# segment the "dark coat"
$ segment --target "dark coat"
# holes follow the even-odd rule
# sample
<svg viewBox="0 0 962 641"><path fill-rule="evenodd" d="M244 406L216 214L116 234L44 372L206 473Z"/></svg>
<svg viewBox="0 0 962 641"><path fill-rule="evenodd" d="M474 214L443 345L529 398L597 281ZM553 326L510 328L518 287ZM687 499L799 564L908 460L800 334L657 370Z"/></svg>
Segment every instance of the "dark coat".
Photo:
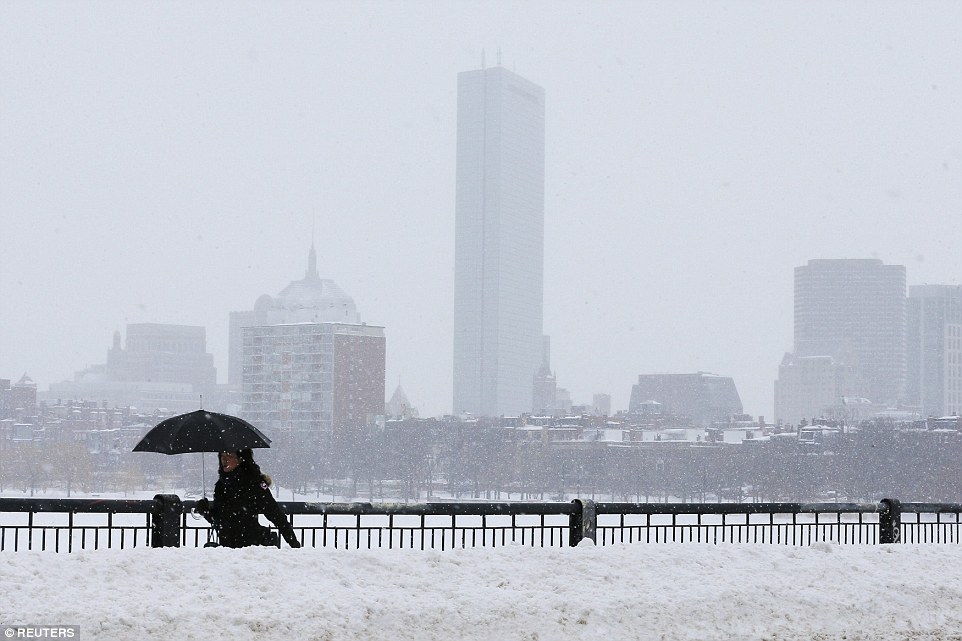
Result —
<svg viewBox="0 0 962 641"><path fill-rule="evenodd" d="M258 515L263 514L274 524L291 547L300 547L293 528L271 494L268 483L263 477L257 476L239 466L230 472L221 474L214 488L214 500L206 510L199 510L218 531L220 546L236 548L257 545L279 545L279 539L270 529L259 524Z"/></svg>

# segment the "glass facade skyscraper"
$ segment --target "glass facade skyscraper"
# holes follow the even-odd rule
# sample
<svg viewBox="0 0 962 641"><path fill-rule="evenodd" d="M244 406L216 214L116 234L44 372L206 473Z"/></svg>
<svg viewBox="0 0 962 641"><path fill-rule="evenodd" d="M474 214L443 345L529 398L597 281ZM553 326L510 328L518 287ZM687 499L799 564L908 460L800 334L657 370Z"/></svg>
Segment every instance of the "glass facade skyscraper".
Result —
<svg viewBox="0 0 962 641"><path fill-rule="evenodd" d="M795 268L795 355L799 357L828 356L853 368L857 393L874 402L893 405L901 400L905 383L906 271L902 265L886 265L877 259L817 259Z"/></svg>
<svg viewBox="0 0 962 641"><path fill-rule="evenodd" d="M481 416L515 415L531 410L533 377L541 363L543 326L544 191L545 122L544 89L500 66L458 74L457 177L456 185L453 410Z"/></svg>
<svg viewBox="0 0 962 641"><path fill-rule="evenodd" d="M962 413L962 285L921 285L909 287L907 322L907 368L906 401L909 405L918 406L923 416L936 416L957 415Z"/></svg>

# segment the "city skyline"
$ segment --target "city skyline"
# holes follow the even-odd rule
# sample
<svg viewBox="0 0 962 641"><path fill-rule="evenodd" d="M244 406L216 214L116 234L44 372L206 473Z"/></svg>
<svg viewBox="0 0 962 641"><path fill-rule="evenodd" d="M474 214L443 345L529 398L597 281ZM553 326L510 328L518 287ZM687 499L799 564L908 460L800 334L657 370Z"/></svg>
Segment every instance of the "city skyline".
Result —
<svg viewBox="0 0 962 641"><path fill-rule="evenodd" d="M906 267L907 284L960 284L962 262L955 240L962 235L962 69L954 26L962 17L958 4L934 2L921 7L724 2L708 5L533 3L515 5L407 3L402 7L291 3L270 13L224 4L125 7L94 2L83 5L0 4L0 225L6 241L0 259L0 367L11 380L26 372L44 388L100 361L116 329L143 322L204 326L220 380L227 375L228 315L303 272L303 258L315 218L318 271L350 293L369 322L386 327L388 390L398 382L425 416L450 411L453 330L456 76L502 49L501 64L546 88L544 333L552 337L552 369L576 403L610 392L613 409L626 408L631 387L641 373L709 371L734 378L746 412L770 417L779 358L792 344L792 269L814 258L874 258Z"/></svg>
<svg viewBox="0 0 962 641"><path fill-rule="evenodd" d="M962 335L962 287L937 284L913 286L906 293L904 265L885 265L878 259L815 259L795 268L795 351L785 355L776 380L774 421L795 424L802 418L839 418L837 403L845 397L879 397L871 391L903 389L898 401L877 401L848 418L867 418L875 411L905 405L907 410L921 410L920 416L957 415L962 394L960 390ZM99 385L154 380L149 376L132 375L140 367L192 368L198 356L212 364L213 356L202 348L206 328L141 322L126 326L128 346L137 365L129 371L112 363L111 359L129 360L121 347L122 333L116 329L105 364L96 364L75 374L75 379L55 382L46 390L38 390L43 399L108 399L118 395L114 392L95 392ZM344 325L338 318L354 319L348 326L364 329L352 299L330 280L320 278L316 268L316 255L312 246L304 279L291 281L275 298L261 294L253 311L229 313L239 337L248 325L264 330L307 323ZM209 380L189 393L189 376L156 379L161 383L176 382L187 384L180 393L193 405L198 392L209 392L218 404L226 402L226 389L218 391L213 386L214 367L207 365ZM728 381L737 404L737 382L730 377L700 371L696 373L670 372L642 372L637 379L708 377ZM877 368L868 369L869 376L858 368L860 350L871 360L881 358L898 376L877 376ZM630 404L612 411L639 412L638 383L632 385ZM904 348L889 355L888 337L893 331L903 337ZM182 346L175 348L160 347L156 355L146 354L155 347L146 343L173 339ZM793 409L779 413L779 384L793 390L781 401ZM934 383L938 400L931 408L924 399ZM386 379L383 386L386 405L389 391L397 395L401 385L392 388ZM475 413L480 416L518 415L532 410L496 414ZM236 315L251 316L251 325L235 321ZM923 352L910 350L912 341L922 341ZM148 366L146 359L169 359L168 366L159 361ZM819 389L833 377L837 378L831 389ZM549 354L549 337L544 336L543 354ZM921 312L934 302L943 305L925 313ZM733 405L731 415L742 414L742 407ZM384 327L370 326L383 338ZM797 403L808 409L795 416ZM593 403L578 401L575 405L590 407ZM921 361L913 372L912 359ZM852 303L862 300L864 309ZM405 396L404 403L416 409ZM855 350L852 340L862 346Z"/></svg>

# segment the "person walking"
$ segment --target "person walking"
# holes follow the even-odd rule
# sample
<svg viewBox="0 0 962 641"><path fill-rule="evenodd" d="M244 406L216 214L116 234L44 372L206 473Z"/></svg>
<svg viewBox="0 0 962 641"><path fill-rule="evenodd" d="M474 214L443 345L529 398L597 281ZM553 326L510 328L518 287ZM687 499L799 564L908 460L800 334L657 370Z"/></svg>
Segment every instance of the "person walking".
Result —
<svg viewBox="0 0 962 641"><path fill-rule="evenodd" d="M301 547L294 530L286 515L280 509L270 491L271 477L263 473L254 461L251 448L236 452L219 452L219 478L215 485L213 503L204 498L197 502L196 511L211 523L218 533L220 546L235 548L259 545L280 547L279 537L269 528L259 524L258 515L263 514L272 522L292 549Z"/></svg>

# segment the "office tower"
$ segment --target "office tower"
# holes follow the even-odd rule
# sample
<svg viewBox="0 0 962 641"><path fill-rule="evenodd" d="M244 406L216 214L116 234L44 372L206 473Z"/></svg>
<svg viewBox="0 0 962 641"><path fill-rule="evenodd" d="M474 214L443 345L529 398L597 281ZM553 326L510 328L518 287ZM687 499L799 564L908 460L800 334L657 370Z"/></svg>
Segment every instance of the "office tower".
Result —
<svg viewBox="0 0 962 641"><path fill-rule="evenodd" d="M859 394L875 403L894 405L900 400L904 389L905 371L906 267L898 265L885 265L878 259L835 259L831 260L810 260L807 265L795 268L795 356L830 356L853 367Z"/></svg>
<svg viewBox="0 0 962 641"><path fill-rule="evenodd" d="M918 407L923 416L943 416L960 414L962 406L962 286L933 285L910 286L907 304L907 370L905 399L907 404Z"/></svg>
<svg viewBox="0 0 962 641"><path fill-rule="evenodd" d="M869 405L876 410L894 406L902 399L905 383L906 275L904 265L885 265L879 259L817 259L795 268L794 353L785 355L776 384L775 406L776 422L795 423L801 418L816 418L830 413L848 412L856 398L861 408ZM830 407L825 407L828 397L835 398Z"/></svg>
<svg viewBox="0 0 962 641"><path fill-rule="evenodd" d="M544 89L500 66L458 74L457 176L456 183L453 410L487 416L516 415L531 409L533 378L541 364L543 319L544 167Z"/></svg>
<svg viewBox="0 0 962 641"><path fill-rule="evenodd" d="M694 424L704 427L710 427L713 422L728 422L731 417L742 413L742 405L733 378L702 372L687 374L661 374L639 375L637 384L632 387L629 405L629 413L645 413L646 406L654 402L658 404L663 412L691 419Z"/></svg>

